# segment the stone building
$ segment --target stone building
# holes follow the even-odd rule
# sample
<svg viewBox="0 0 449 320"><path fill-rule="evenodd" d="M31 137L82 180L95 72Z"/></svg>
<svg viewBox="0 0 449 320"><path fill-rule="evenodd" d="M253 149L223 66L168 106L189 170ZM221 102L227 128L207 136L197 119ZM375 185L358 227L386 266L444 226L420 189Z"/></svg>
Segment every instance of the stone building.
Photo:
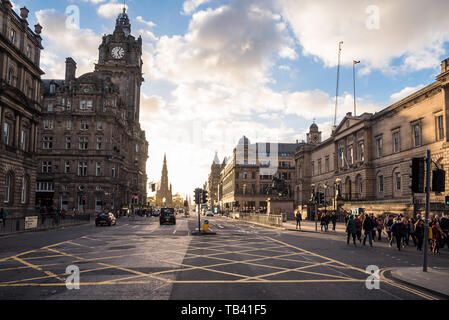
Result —
<svg viewBox="0 0 449 320"><path fill-rule="evenodd" d="M0 3L0 140L0 206L6 209L11 216L21 217L34 214L35 210L36 162L36 146L37 128L41 111L41 97L40 93L41 77L44 73L40 68L41 44L42 40L41 35L42 27L38 24L31 30L27 21L29 12L26 7L20 9L20 16L13 11L11 1L3 0Z"/></svg>
<svg viewBox="0 0 449 320"><path fill-rule="evenodd" d="M448 171L449 165L448 139L449 91L449 59L442 61L442 69L435 82L375 114L364 114L360 116L347 115L333 132L330 138L323 142L310 141L298 150L295 157L296 169L295 201L298 206L310 205L311 193L320 192L326 195L326 208L333 210L339 208L339 212L349 212L354 208L360 208L378 215L388 213L413 215L424 211L424 194L413 194L411 190L411 164L413 158L424 158L428 149L432 152L432 171L438 168ZM431 211L436 214L448 209L445 205L445 195L449 194L449 190L446 186L446 194L431 194Z"/></svg>
<svg viewBox="0 0 449 320"><path fill-rule="evenodd" d="M146 204L146 162L148 158L148 143L139 123L140 97L140 88L142 81L142 40L132 36L128 17L125 11L118 17L113 34L104 36L103 41L99 48L99 59L93 72L76 77L76 62L71 58L66 58L66 71L64 80L43 80L43 117L39 127L38 160L39 170L36 193L37 206L53 206L58 209L75 210L87 213L95 213L104 210L115 210L123 206Z"/></svg>
<svg viewBox="0 0 449 320"><path fill-rule="evenodd" d="M295 152L299 144L274 143L261 143L251 144L247 138L243 137L239 142L233 153L232 157L223 168L220 175L219 194L219 201L221 210L227 212L237 209L244 212L254 210L261 212L266 212L268 195L266 193L267 188L272 184L273 177L284 178L291 191L291 197L293 200L293 188L295 179L294 158Z"/></svg>
<svg viewBox="0 0 449 320"><path fill-rule="evenodd" d="M173 192L171 183L169 186L167 163L166 156L167 155L164 155L164 159L161 177L161 180L159 190L157 190L156 199L156 205L159 207L169 207L169 208L173 206Z"/></svg>

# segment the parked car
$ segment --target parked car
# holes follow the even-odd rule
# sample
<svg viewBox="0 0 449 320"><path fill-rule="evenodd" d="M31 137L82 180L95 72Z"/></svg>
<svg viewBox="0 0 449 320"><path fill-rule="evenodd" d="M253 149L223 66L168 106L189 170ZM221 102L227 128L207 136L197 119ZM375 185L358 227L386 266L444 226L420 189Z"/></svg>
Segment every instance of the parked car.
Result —
<svg viewBox="0 0 449 320"><path fill-rule="evenodd" d="M162 210L161 208L160 219L160 225L168 223L175 225L176 225L176 220L175 209L173 208L163 208Z"/></svg>
<svg viewBox="0 0 449 320"><path fill-rule="evenodd" d="M113 213L101 213L96 216L95 224L98 228L99 225L107 225L109 226L116 225L116 219Z"/></svg>

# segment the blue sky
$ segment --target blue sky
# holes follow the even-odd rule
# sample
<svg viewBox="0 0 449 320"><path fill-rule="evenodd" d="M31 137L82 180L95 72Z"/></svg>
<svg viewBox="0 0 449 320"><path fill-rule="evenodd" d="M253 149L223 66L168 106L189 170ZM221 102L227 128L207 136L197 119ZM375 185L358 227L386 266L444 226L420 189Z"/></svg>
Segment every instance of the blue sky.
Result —
<svg viewBox="0 0 449 320"><path fill-rule="evenodd" d="M348 112L352 112L353 90L352 59L360 60L357 70L358 113L379 111L401 98L433 82L439 71L440 61L448 56L449 24L443 13L449 8L446 0L432 0L426 5L417 2L378 0L313 1L309 0L231 0L227 1L209 0L128 0L127 5L134 36L142 34L144 42L144 68L146 81L142 89L141 121L150 144L150 156L148 171L150 181L159 181L163 155L167 153L170 178L175 190L182 193L189 193L205 181L216 150L221 158L230 156L239 136L245 134L252 141L293 141L305 139L305 133L315 117L325 139L329 136L336 90L336 69L338 41L344 41L341 71L339 121ZM26 6L30 11L29 25L33 25L39 20L44 27L43 36L45 49L41 64L48 77L62 77L65 57L73 56L78 63L80 73L92 70L103 33L112 33L122 1L98 0L47 1L39 0L14 0L16 7ZM66 8L75 4L80 10L79 30L64 30L63 20ZM420 17L424 9L427 13L425 17Z"/></svg>

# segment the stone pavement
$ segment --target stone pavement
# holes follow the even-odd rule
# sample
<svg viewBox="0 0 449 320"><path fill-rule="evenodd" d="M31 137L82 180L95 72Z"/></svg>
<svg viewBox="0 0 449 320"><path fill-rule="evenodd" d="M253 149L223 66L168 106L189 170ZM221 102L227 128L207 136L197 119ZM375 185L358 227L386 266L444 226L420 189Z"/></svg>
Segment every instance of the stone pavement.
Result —
<svg viewBox="0 0 449 320"><path fill-rule="evenodd" d="M414 286L420 288L424 289L443 296L447 299L449 299L449 269L429 268L427 273L423 272L423 267L409 267L407 268L396 268L391 271L391 275L394 279Z"/></svg>

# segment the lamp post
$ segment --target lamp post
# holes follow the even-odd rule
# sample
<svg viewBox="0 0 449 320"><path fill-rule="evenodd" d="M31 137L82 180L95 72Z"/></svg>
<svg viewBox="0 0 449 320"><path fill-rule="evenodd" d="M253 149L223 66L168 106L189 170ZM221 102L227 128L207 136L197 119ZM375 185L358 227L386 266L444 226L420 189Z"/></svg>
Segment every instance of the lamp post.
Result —
<svg viewBox="0 0 449 320"><path fill-rule="evenodd" d="M339 189L340 185L342 181L340 178L337 178L335 182L336 189L335 190L334 208L337 215L338 217L338 205Z"/></svg>
<svg viewBox="0 0 449 320"><path fill-rule="evenodd" d="M312 191L312 199L314 206L314 216L316 232L318 230L317 221L317 206L316 201L315 188L315 184L313 184L311 185Z"/></svg>
<svg viewBox="0 0 449 320"><path fill-rule="evenodd" d="M326 200L327 196L326 198L328 188L329 188L328 184L326 183L324 187L324 199L325 209L325 213L327 213L327 204Z"/></svg>

